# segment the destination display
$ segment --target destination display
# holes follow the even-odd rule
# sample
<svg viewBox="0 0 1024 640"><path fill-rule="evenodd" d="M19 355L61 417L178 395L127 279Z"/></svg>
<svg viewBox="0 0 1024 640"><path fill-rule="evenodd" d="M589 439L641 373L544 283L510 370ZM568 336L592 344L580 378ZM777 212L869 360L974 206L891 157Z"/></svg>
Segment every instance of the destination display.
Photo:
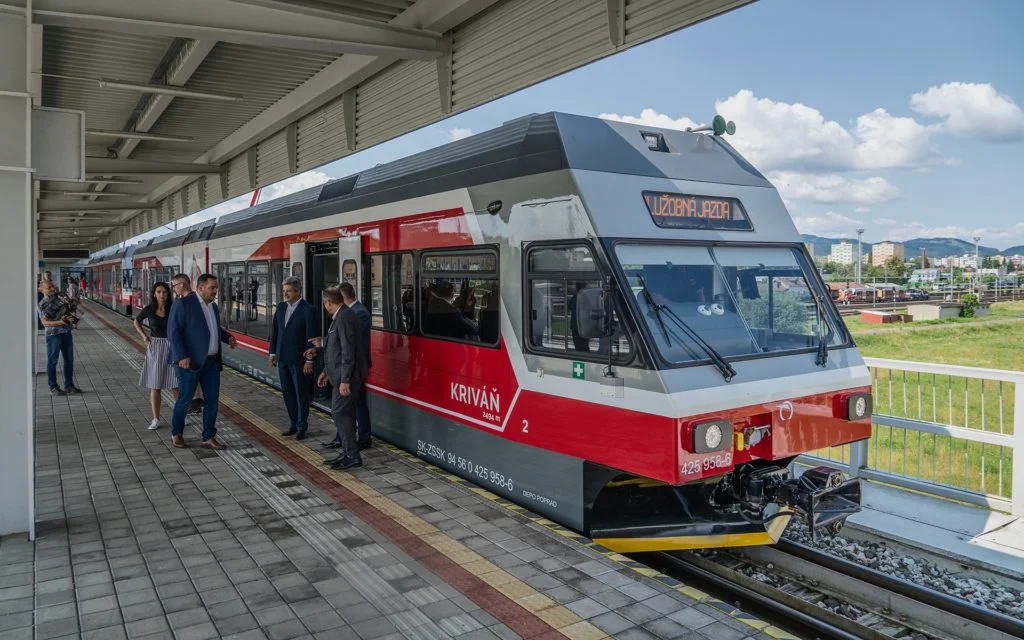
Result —
<svg viewBox="0 0 1024 640"><path fill-rule="evenodd" d="M737 199L647 191L643 191L643 198L655 224L663 228L710 230L753 231L752 226L741 204Z"/></svg>

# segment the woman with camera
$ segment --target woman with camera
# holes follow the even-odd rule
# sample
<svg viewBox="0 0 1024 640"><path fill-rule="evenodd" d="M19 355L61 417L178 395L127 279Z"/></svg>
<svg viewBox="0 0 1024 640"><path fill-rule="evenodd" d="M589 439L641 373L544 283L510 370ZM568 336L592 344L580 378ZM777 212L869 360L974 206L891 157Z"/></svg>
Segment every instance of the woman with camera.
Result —
<svg viewBox="0 0 1024 640"><path fill-rule="evenodd" d="M154 430L160 426L161 390L166 389L173 389L177 398L177 380L172 367L168 362L167 320L172 302L172 292L167 282L158 282L153 285L150 297L151 301L134 319L134 327L147 346L145 363L140 376L140 385L150 389L150 403L153 418L147 429ZM148 321L148 336L143 326L143 321Z"/></svg>

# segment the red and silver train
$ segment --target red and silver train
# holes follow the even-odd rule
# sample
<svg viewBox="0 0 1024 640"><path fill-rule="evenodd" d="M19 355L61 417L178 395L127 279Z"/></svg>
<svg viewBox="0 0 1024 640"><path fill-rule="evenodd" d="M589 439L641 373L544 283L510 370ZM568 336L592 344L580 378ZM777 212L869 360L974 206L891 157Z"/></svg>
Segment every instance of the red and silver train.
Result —
<svg viewBox="0 0 1024 640"><path fill-rule="evenodd" d="M527 116L485 133L242 211L138 246L132 260L135 309L148 302L150 284L180 271L218 275L222 321L243 347L228 353L228 364L276 385L266 357L272 316L285 276L301 277L307 298L319 307L321 290L344 280L354 284L373 315L370 402L374 434L621 552L773 543L794 514L806 518L813 529L835 529L860 507L860 485L823 466L795 476L788 467L797 455L868 438L871 433L871 378L774 187L719 135L658 129L558 113Z"/></svg>

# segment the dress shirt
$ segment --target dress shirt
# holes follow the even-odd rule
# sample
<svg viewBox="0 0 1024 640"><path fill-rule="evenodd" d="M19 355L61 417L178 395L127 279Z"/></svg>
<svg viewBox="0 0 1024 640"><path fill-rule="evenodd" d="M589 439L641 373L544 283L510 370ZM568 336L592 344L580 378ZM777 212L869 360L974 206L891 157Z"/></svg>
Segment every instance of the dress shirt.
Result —
<svg viewBox="0 0 1024 640"><path fill-rule="evenodd" d="M287 303L286 313L284 320L284 326L287 326L288 323L299 302L302 299L300 299L293 303Z"/></svg>
<svg viewBox="0 0 1024 640"><path fill-rule="evenodd" d="M216 355L219 350L219 331L217 325L213 307L213 303L207 303L202 296L198 296L205 317L210 336L210 338L207 355Z"/></svg>

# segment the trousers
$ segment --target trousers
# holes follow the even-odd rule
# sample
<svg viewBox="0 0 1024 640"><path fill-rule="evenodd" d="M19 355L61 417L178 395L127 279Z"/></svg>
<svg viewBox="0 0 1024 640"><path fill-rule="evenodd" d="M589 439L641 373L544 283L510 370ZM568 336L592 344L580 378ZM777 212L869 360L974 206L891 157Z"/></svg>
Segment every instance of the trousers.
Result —
<svg viewBox="0 0 1024 640"><path fill-rule="evenodd" d="M344 456L354 460L360 460L356 428L356 416L360 396L365 393L365 382L360 380L353 380L350 384L350 396L342 396L337 385L332 383L332 399L331 406L332 418L337 430L336 439L343 444L341 448Z"/></svg>
<svg viewBox="0 0 1024 640"><path fill-rule="evenodd" d="M218 358L212 356L207 358L202 367L198 370L184 369L174 366L179 388L179 396L174 406L172 416L172 435L183 434L186 415L197 388L202 388L204 399L202 416L203 422L202 440L206 441L216 436L216 421L218 412L221 366Z"/></svg>
<svg viewBox="0 0 1024 640"><path fill-rule="evenodd" d="M306 432L308 425L308 420L311 398L311 378L303 374L303 364L286 364L278 362L279 379L291 427L300 432Z"/></svg>
<svg viewBox="0 0 1024 640"><path fill-rule="evenodd" d="M59 334L46 336L47 354L47 374L49 389L57 388L56 370L58 359L62 354L64 362L63 370L65 387L73 386L74 360L73 337L71 331Z"/></svg>

